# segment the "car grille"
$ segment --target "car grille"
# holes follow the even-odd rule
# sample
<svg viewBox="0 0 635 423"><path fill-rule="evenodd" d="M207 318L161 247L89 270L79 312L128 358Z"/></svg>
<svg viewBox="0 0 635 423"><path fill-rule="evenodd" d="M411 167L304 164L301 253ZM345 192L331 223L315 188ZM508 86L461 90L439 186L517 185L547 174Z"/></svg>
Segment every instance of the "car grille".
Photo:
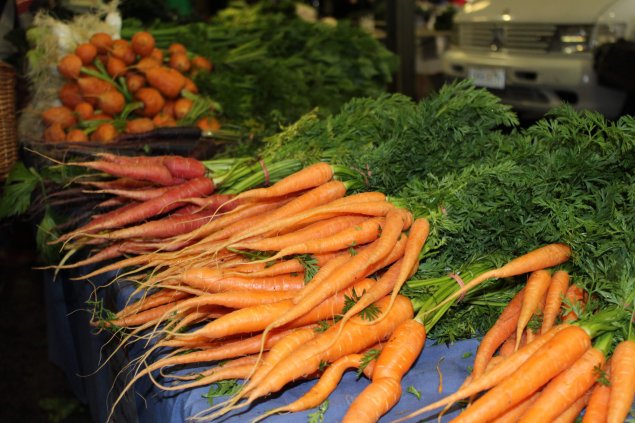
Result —
<svg viewBox="0 0 635 423"><path fill-rule="evenodd" d="M548 24L525 24L515 23L511 24L491 23L465 23L457 25L456 42L460 47L481 48L495 51L502 50L518 50L544 52L548 50L550 46L556 30L556 26Z"/></svg>

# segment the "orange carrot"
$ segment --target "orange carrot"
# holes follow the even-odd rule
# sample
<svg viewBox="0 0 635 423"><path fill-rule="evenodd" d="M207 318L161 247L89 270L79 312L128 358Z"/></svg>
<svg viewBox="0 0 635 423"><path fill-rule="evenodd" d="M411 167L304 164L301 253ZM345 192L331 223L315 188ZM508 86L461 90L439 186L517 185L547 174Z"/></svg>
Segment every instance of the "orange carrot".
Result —
<svg viewBox="0 0 635 423"><path fill-rule="evenodd" d="M80 58L83 65L88 65L92 63L96 57L97 53L97 49L95 45L90 43L82 43L77 46L75 50L75 54Z"/></svg>
<svg viewBox="0 0 635 423"><path fill-rule="evenodd" d="M84 142L88 140L88 137L86 133L80 129L73 129L68 132L68 133L66 137L66 140L70 142Z"/></svg>
<svg viewBox="0 0 635 423"><path fill-rule="evenodd" d="M94 109L92 105L90 103L86 102L81 102L75 106L74 111L78 116L80 120L84 120L90 118L94 113Z"/></svg>
<svg viewBox="0 0 635 423"><path fill-rule="evenodd" d="M570 406L559 416L553 420L553 423L573 423L577 418L581 412L588 402L589 398L589 391L577 400Z"/></svg>
<svg viewBox="0 0 635 423"><path fill-rule="evenodd" d="M606 423L609 402L610 398L611 388L607 380L598 380L592 389L588 401L588 403L581 423ZM604 372L604 376L610 379L610 360L609 360L602 371Z"/></svg>
<svg viewBox="0 0 635 423"><path fill-rule="evenodd" d="M396 420L395 423L405 421L426 412L470 397L480 392L496 386L514 374L540 350L544 347L550 350L554 338L561 332L571 327L565 324L556 326L545 334L539 336L531 343L526 345L502 360L494 367L489 371L465 384L458 390L442 399L423 407L416 411Z"/></svg>
<svg viewBox="0 0 635 423"><path fill-rule="evenodd" d="M113 41L111 35L103 32L94 33L90 38L89 42L94 45L97 49L99 53L105 53L109 51L112 45Z"/></svg>
<svg viewBox="0 0 635 423"><path fill-rule="evenodd" d="M145 118L138 118L136 119L127 120L125 130L124 132L134 134L140 133L147 132L154 130L155 126L151 119Z"/></svg>
<svg viewBox="0 0 635 423"><path fill-rule="evenodd" d="M494 353L505 341L509 337L513 334L517 326L518 318L522 305L524 297L525 287L518 292L501 313L497 320L492 327L485 335L480 343L476 353L473 366L472 377L477 378L483 374Z"/></svg>
<svg viewBox="0 0 635 423"><path fill-rule="evenodd" d="M77 78L77 83L83 96L87 98L87 101L91 101L90 98L95 98L99 95L107 91L115 90L115 87L110 83L101 79L90 76L85 77Z"/></svg>
<svg viewBox="0 0 635 423"><path fill-rule="evenodd" d="M615 423L622 422L626 419L632 404L635 397L635 340L628 339L621 342L617 345L611 359L611 369L610 378L611 390L608 407L607 416L607 423Z"/></svg>
<svg viewBox="0 0 635 423"><path fill-rule="evenodd" d="M178 120L184 118L191 110L193 105L193 101L189 99L185 98L178 98L174 103L174 117Z"/></svg>
<svg viewBox="0 0 635 423"><path fill-rule="evenodd" d="M512 260L503 266L499 268L487 271L477 277L461 288L430 310L431 312L441 307L465 294L471 289L484 281L489 279L510 277L519 275L537 270L553 267L563 263L569 259L571 254L571 248L563 244L550 244L529 252Z"/></svg>
<svg viewBox="0 0 635 423"><path fill-rule="evenodd" d="M151 54L155 47L155 40L152 34L146 31L139 31L134 34L131 39L131 45L134 52L141 57L145 57Z"/></svg>
<svg viewBox="0 0 635 423"><path fill-rule="evenodd" d="M90 135L90 140L103 143L107 143L114 142L118 135L118 131L115 126L111 123L103 123L97 126L96 130Z"/></svg>
<svg viewBox="0 0 635 423"><path fill-rule="evenodd" d="M182 73L186 73L190 70L192 65L187 53L176 53L172 54L171 53L168 63L170 67Z"/></svg>
<svg viewBox="0 0 635 423"><path fill-rule="evenodd" d="M177 70L164 66L160 66L148 69L145 72L146 79L151 86L155 88L164 96L171 99L178 97L185 84L185 77Z"/></svg>
<svg viewBox="0 0 635 423"><path fill-rule="evenodd" d="M567 271L559 270L552 275L550 287L547 292L543 314L543 319L540 332L544 333L550 329L555 323L561 309L562 299L565 295L569 285L569 275Z"/></svg>
<svg viewBox="0 0 635 423"><path fill-rule="evenodd" d="M300 275L285 274L268 277L253 277L247 276L243 277L235 276L218 278L217 268L193 268L185 270L181 275L180 279L183 283L208 293L235 290L243 290L245 291L253 289L276 291L298 290L304 286L304 277Z"/></svg>
<svg viewBox="0 0 635 423"><path fill-rule="evenodd" d="M128 66L133 64L136 60L136 56L129 41L122 39L114 40L111 46L111 55L120 59Z"/></svg>
<svg viewBox="0 0 635 423"><path fill-rule="evenodd" d="M68 128L76 124L76 118L73 113L72 110L65 106L55 106L45 110L42 114L42 118L45 124L50 125L57 123L64 129Z"/></svg>
<svg viewBox="0 0 635 423"><path fill-rule="evenodd" d="M491 389L464 411L454 421L458 423L477 421L487 421L502 415L505 411L530 396L554 377L577 361L590 347L590 337L584 329L575 326L571 326L557 333L552 339L520 366L516 372Z"/></svg>
<svg viewBox="0 0 635 423"><path fill-rule="evenodd" d="M296 305L282 316L271 323L263 333L263 339L269 330L283 325L305 314L326 298L350 285L354 281L365 277L368 267L385 257L396 244L405 223L405 218L402 209L393 209L388 212L381 237L366 249L358 253L336 270L320 284L316 286Z"/></svg>
<svg viewBox="0 0 635 423"><path fill-rule="evenodd" d="M208 324L192 333L184 334L184 338L203 336L212 339L221 338L242 333L256 332L265 328L273 321L288 310L294 306L291 300L282 300L277 302L248 307L236 310ZM373 281L367 279L360 282L350 289L338 293L330 297L304 315L293 321L289 322L288 327L299 327L322 320L330 319L339 314L344 306L346 297L351 295L353 291L360 292L369 287Z"/></svg>
<svg viewBox="0 0 635 423"><path fill-rule="evenodd" d="M562 313L562 322L571 322L579 319L580 315L584 310L586 302L586 298L584 290L575 284L571 284L566 291Z"/></svg>
<svg viewBox="0 0 635 423"><path fill-rule="evenodd" d="M71 79L76 79L80 76L81 68L83 64L81 58L75 54L67 54L58 62L57 68L60 74L65 77Z"/></svg>
<svg viewBox="0 0 635 423"><path fill-rule="evenodd" d="M145 85L145 76L132 72L128 72L126 75L126 86L129 92L133 94L137 92L141 88Z"/></svg>
<svg viewBox="0 0 635 423"><path fill-rule="evenodd" d="M122 93L118 91L113 90L111 91L107 91L99 95L98 96L98 106L102 112L110 115L114 115L118 114L122 112L125 105L125 99Z"/></svg>
<svg viewBox="0 0 635 423"><path fill-rule="evenodd" d="M518 349L522 335L522 333L534 314L537 308L539 303L543 300L551 282L551 275L548 270L541 269L532 272L527 281L524 290L523 300L518 317L516 332L516 344L515 349Z"/></svg>
<svg viewBox="0 0 635 423"><path fill-rule="evenodd" d="M162 289L131 304L119 311L116 315L119 318L127 316L133 313L142 311L168 303L183 299L189 296L189 294L181 291L177 291L169 289Z"/></svg>
<svg viewBox="0 0 635 423"><path fill-rule="evenodd" d="M593 385L596 381L598 376L597 372L597 368L601 368L604 364L605 358L604 352L600 349L596 348L590 348L576 361L568 368L558 375L545 386L537 400L528 409L519 420L519 423L524 423L538 421L549 421L556 418L578 399L584 395Z"/></svg>
<svg viewBox="0 0 635 423"><path fill-rule="evenodd" d="M360 367L363 357L361 354L350 354L338 359L328 366L314 386L301 397L290 404L271 410L255 419L254 422L260 421L269 416L277 413L288 412L297 412L310 409L316 407L326 400L330 394L334 391L346 370Z"/></svg>
<svg viewBox="0 0 635 423"><path fill-rule="evenodd" d="M143 107L139 112L142 116L151 118L157 115L161 110L165 104L165 100L160 92L156 89L152 87L142 87L135 92L135 98L143 103Z"/></svg>
<svg viewBox="0 0 635 423"><path fill-rule="evenodd" d="M385 222L385 217L377 217L366 220L354 226L350 226L332 235L310 240L283 248L277 254L261 261L271 261L283 257L295 254L311 254L332 252L369 243L375 241L382 232ZM271 250L265 245L264 250Z"/></svg>
<svg viewBox="0 0 635 423"><path fill-rule="evenodd" d="M390 315L376 325L367 326L358 324L358 318L351 319L346 325L341 335L342 341L337 343L331 348L316 354L320 350L323 343L329 343L338 330L335 326L320 334L299 348L288 359L278 363L260 383L250 392L247 403L251 403L256 399L279 390L285 385L301 376L315 372L319 368L321 361L332 362L343 356L359 352L387 338L401 322L412 318L413 314L411 302L405 297L399 296L389 313ZM381 310L385 309L390 299L386 298L379 301L376 305Z"/></svg>
<svg viewBox="0 0 635 423"><path fill-rule="evenodd" d="M322 220L297 230L282 235L261 239L244 241L233 245L232 248L265 251L278 251L303 241L321 238L331 235L340 231L358 224L368 219L367 217L356 215L344 215Z"/></svg>
<svg viewBox="0 0 635 423"><path fill-rule="evenodd" d="M333 170L329 164L321 162L309 166L277 182L270 187L262 188L258 188L246 191L238 195L237 198L245 200L254 200L274 197L278 197L292 193L301 191L321 185L331 180L333 174Z"/></svg>
<svg viewBox="0 0 635 423"><path fill-rule="evenodd" d="M518 420L524 413L536 400L539 396L541 392L537 392L532 395L528 397L524 400L508 410L502 415L493 420L492 423L516 423Z"/></svg>
<svg viewBox="0 0 635 423"><path fill-rule="evenodd" d="M80 104L84 102L83 96L82 96L79 85L75 82L66 82L59 91L58 96L63 106L74 110L78 104Z"/></svg>

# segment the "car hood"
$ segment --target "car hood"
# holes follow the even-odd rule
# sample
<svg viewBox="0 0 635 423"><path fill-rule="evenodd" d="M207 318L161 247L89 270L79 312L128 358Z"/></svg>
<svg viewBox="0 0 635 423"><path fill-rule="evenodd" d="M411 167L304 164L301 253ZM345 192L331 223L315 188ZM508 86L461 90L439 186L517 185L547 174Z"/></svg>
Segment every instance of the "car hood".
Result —
<svg viewBox="0 0 635 423"><path fill-rule="evenodd" d="M599 16L614 4L617 0L478 0L467 4L464 8L456 17L456 22L517 22L521 23L590 24L595 22Z"/></svg>

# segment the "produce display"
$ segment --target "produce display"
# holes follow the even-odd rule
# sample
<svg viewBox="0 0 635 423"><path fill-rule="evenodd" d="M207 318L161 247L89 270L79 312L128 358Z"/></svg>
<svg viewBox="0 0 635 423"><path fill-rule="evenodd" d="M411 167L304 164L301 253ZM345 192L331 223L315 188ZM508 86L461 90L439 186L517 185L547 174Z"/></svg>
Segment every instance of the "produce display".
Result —
<svg viewBox="0 0 635 423"><path fill-rule="evenodd" d="M418 103L398 94L351 100L337 113L325 117L313 111L265 140L257 158L238 157L201 161L173 155L148 157L97 153L93 158L56 164L49 172L68 173L64 192L81 182L84 192L102 200L99 213L89 209L71 225L50 229L45 240L65 253L53 270L80 269L79 279L111 278L111 283L135 283L126 307L108 311L100 300L93 302L93 326L114 332L120 348L146 346L131 366L125 388L114 395L111 411L116 410L125 394L148 376L160 389L183 391L200 386L221 386L209 394L224 397L192 417L193 421L233 417L300 380L317 379L317 383L295 402L269 410L257 418L315 408L324 416L327 401L346 369L357 369L366 387L352 402L343 421L379 421L406 392L401 380L424 350L426 338L441 343L482 336L471 375L458 390L439 401L408 411L400 420L432 416L458 401L470 401L456 421L535 420L546 415L557 421L572 421L580 414L604 413L614 423L627 419L635 391L633 360L635 280L633 271L635 120L628 115L612 123L596 114L562 107L529 127L518 128L515 114L488 92L461 81ZM27 195L36 185L24 168L5 185L8 198ZM13 203L3 198L0 210Z"/></svg>
<svg viewBox="0 0 635 423"><path fill-rule="evenodd" d="M54 106L42 111L42 118L46 126L43 140L51 142L78 142L91 141L107 143L116 141L120 134L135 134L149 132L161 127L196 125L205 130L219 129L220 125L215 116L220 112L220 107L210 99L197 95L198 90L191 77L202 71L211 72L212 66L208 59L190 54L182 44L174 43L165 51L156 48L154 38L150 33L141 31L134 34L130 40L114 39L108 33L94 33L87 42L79 44L72 53L63 56L57 64L57 69L66 81L59 92L60 106Z"/></svg>

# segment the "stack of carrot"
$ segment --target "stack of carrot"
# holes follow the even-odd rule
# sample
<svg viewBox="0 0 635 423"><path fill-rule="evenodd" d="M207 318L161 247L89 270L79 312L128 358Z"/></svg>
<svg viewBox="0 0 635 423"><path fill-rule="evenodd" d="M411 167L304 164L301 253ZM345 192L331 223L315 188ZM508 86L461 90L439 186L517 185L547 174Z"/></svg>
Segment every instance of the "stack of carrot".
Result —
<svg viewBox="0 0 635 423"><path fill-rule="evenodd" d="M174 43L165 51L156 48L154 38L150 33L142 31L134 34L131 40L114 39L107 33L94 33L87 42L77 45L75 51L61 58L56 66L66 82L59 91L60 106L53 106L43 111L42 118L46 126L43 139L52 142L82 142L88 140L107 143L115 141L120 133L138 133L147 132L159 127L196 124L204 130L217 129L221 126L215 116L219 111L218 105L206 98L197 95L198 90L192 79L199 71L212 71L212 65L207 59L190 53L180 43Z"/></svg>
<svg viewBox="0 0 635 423"><path fill-rule="evenodd" d="M129 330L122 343L147 340L154 343L137 362L137 372L125 389L130 389L139 378L160 370L162 375L182 382L163 389L184 389L229 379L245 379L241 392L216 408L201 413L200 418L209 419L245 407L299 379L321 377L317 385L298 401L269 413L304 410L319 405L334 390L343 372L352 367L360 368L372 381L350 408L344 421L373 423L394 406L401 396L401 379L422 351L428 330L459 297L478 288L487 280L519 275L564 263L572 253L566 245L554 244L539 248L502 266L463 278L462 287L449 277L427 301L416 306L399 292L403 284L417 271L430 227L426 219L414 219L411 213L388 202L384 193L374 192L347 195L346 184L333 178L333 167L320 162L299 171L269 187L244 191L223 204L234 208L191 231L162 242L163 249L112 263L83 276L88 278L116 269L136 267L120 276L136 280L135 301L115 314L95 317L94 324L104 328ZM190 377L166 373L169 366L214 362L231 360ZM91 224L63 237L83 236L103 229ZM150 364L156 353L164 354Z"/></svg>
<svg viewBox="0 0 635 423"><path fill-rule="evenodd" d="M531 272L526 284L508 304L493 327L486 333L477 350L472 373L457 391L396 421L402 422L444 406L448 408L457 401L470 399L471 403L452 422L524 422L547 421L563 423L575 421L584 409L583 422L622 422L626 420L635 395L635 338L632 333L621 333L630 318L626 309L612 308L593 313L584 313L588 298L585 292L575 284L570 284L568 271L560 269L552 273L547 268ZM624 338L613 348L619 336Z"/></svg>

